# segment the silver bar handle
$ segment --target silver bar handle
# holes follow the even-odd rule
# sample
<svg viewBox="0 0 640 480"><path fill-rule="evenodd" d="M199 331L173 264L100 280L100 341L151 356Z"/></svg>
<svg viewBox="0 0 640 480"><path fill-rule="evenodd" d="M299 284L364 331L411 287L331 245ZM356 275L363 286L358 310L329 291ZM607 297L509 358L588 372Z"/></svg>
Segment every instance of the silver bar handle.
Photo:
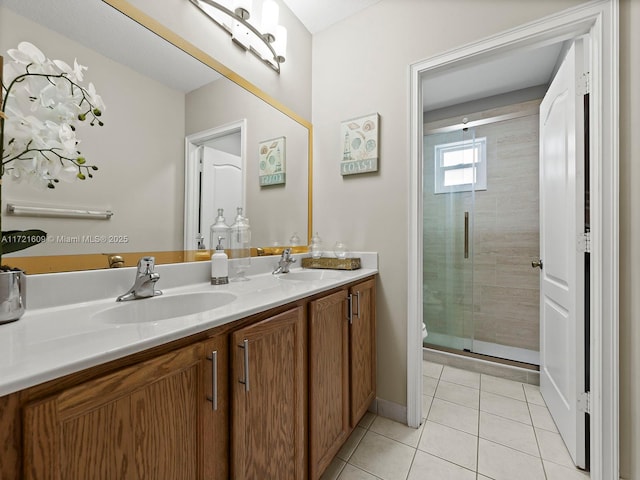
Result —
<svg viewBox="0 0 640 480"><path fill-rule="evenodd" d="M358 290L356 293L356 298L357 314L356 314L359 319L360 319L360 293Z"/></svg>
<svg viewBox="0 0 640 480"><path fill-rule="evenodd" d="M354 323L353 322L353 296L352 294L348 294L347 299L347 303L348 311L347 318L350 324Z"/></svg>
<svg viewBox="0 0 640 480"><path fill-rule="evenodd" d="M469 258L469 212L467 211L465 212L464 213L464 259Z"/></svg>
<svg viewBox="0 0 640 480"><path fill-rule="evenodd" d="M212 388L211 397L208 396L206 399L212 402L212 409L217 412L218 406L218 390L217 369L218 365L217 358L217 351L212 351L211 356L206 359L211 360L212 364Z"/></svg>
<svg viewBox="0 0 640 480"><path fill-rule="evenodd" d="M237 345L244 350L244 380L239 380L239 384L240 383L245 385L245 392L248 392L250 388L249 387L249 356L248 339L244 339L242 345Z"/></svg>

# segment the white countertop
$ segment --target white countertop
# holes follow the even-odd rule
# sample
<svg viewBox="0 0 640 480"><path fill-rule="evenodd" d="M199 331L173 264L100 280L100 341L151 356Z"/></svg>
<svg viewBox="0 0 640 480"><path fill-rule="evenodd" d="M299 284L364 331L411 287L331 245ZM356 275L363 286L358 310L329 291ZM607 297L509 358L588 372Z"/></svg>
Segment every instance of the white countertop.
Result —
<svg viewBox="0 0 640 480"><path fill-rule="evenodd" d="M151 322L113 324L91 318L93 314L115 305L115 297L128 289L135 275L135 268L118 269L116 274L112 270L42 275L27 278L27 311L20 320L0 326L0 397L47 381L225 324L311 295L373 275L377 273L377 254L360 254L363 259L363 268L351 271L337 271L339 278L306 281L283 280L269 273L276 258L252 259L253 273L246 282L232 282L227 285L212 286L207 279L209 262L160 266L156 270L162 275L156 286L167 296L193 292L213 291L233 293L237 298L226 305L205 312ZM134 302L153 302L154 298L131 301ZM86 302L72 302L80 295ZM121 286L126 279L130 280L126 289ZM115 287L117 294L112 294Z"/></svg>

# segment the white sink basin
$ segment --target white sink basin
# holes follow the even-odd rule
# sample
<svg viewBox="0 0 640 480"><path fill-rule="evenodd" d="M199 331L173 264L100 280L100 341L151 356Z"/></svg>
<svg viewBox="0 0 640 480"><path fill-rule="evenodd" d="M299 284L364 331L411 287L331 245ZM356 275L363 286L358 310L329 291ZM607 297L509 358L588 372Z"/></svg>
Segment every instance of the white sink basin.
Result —
<svg viewBox="0 0 640 480"><path fill-rule="evenodd" d="M325 270L319 269L317 270L304 270L292 271L288 273L279 275L278 279L285 280L310 281L324 280L337 279L343 275L341 273L334 270Z"/></svg>
<svg viewBox="0 0 640 480"><path fill-rule="evenodd" d="M123 302L96 313L91 317L95 320L110 323L123 324L153 322L205 312L228 304L237 299L236 295L226 292L197 292L173 295L160 296Z"/></svg>

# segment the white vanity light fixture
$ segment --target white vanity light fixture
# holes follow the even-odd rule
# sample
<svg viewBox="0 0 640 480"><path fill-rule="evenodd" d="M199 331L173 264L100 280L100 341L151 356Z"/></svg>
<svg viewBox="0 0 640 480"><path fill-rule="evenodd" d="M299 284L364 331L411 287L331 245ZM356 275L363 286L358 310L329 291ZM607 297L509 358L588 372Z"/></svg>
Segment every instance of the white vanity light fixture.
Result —
<svg viewBox="0 0 640 480"><path fill-rule="evenodd" d="M273 0L228 0L188 0L204 13L215 23L224 29L231 37L233 43L244 49L248 50L276 72L280 74L280 65L285 61L286 55L287 32L284 26L278 25L279 5Z"/></svg>

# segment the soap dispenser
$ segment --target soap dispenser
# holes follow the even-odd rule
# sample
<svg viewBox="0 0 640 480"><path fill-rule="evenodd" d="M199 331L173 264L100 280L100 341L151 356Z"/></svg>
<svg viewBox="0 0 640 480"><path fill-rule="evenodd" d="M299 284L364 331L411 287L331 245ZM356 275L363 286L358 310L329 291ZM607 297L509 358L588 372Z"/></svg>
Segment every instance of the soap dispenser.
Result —
<svg viewBox="0 0 640 480"><path fill-rule="evenodd" d="M218 237L223 237L223 244L224 248L230 248L230 244L229 239L230 238L229 231L230 227L226 223L225 218L223 214L224 210L221 208L217 208L217 216L215 219L215 223L210 226L210 240L209 244L212 252L218 242Z"/></svg>
<svg viewBox="0 0 640 480"><path fill-rule="evenodd" d="M211 258L211 284L216 285L229 284L228 275L228 257L222 244L224 237L220 236L218 238L218 244Z"/></svg>

